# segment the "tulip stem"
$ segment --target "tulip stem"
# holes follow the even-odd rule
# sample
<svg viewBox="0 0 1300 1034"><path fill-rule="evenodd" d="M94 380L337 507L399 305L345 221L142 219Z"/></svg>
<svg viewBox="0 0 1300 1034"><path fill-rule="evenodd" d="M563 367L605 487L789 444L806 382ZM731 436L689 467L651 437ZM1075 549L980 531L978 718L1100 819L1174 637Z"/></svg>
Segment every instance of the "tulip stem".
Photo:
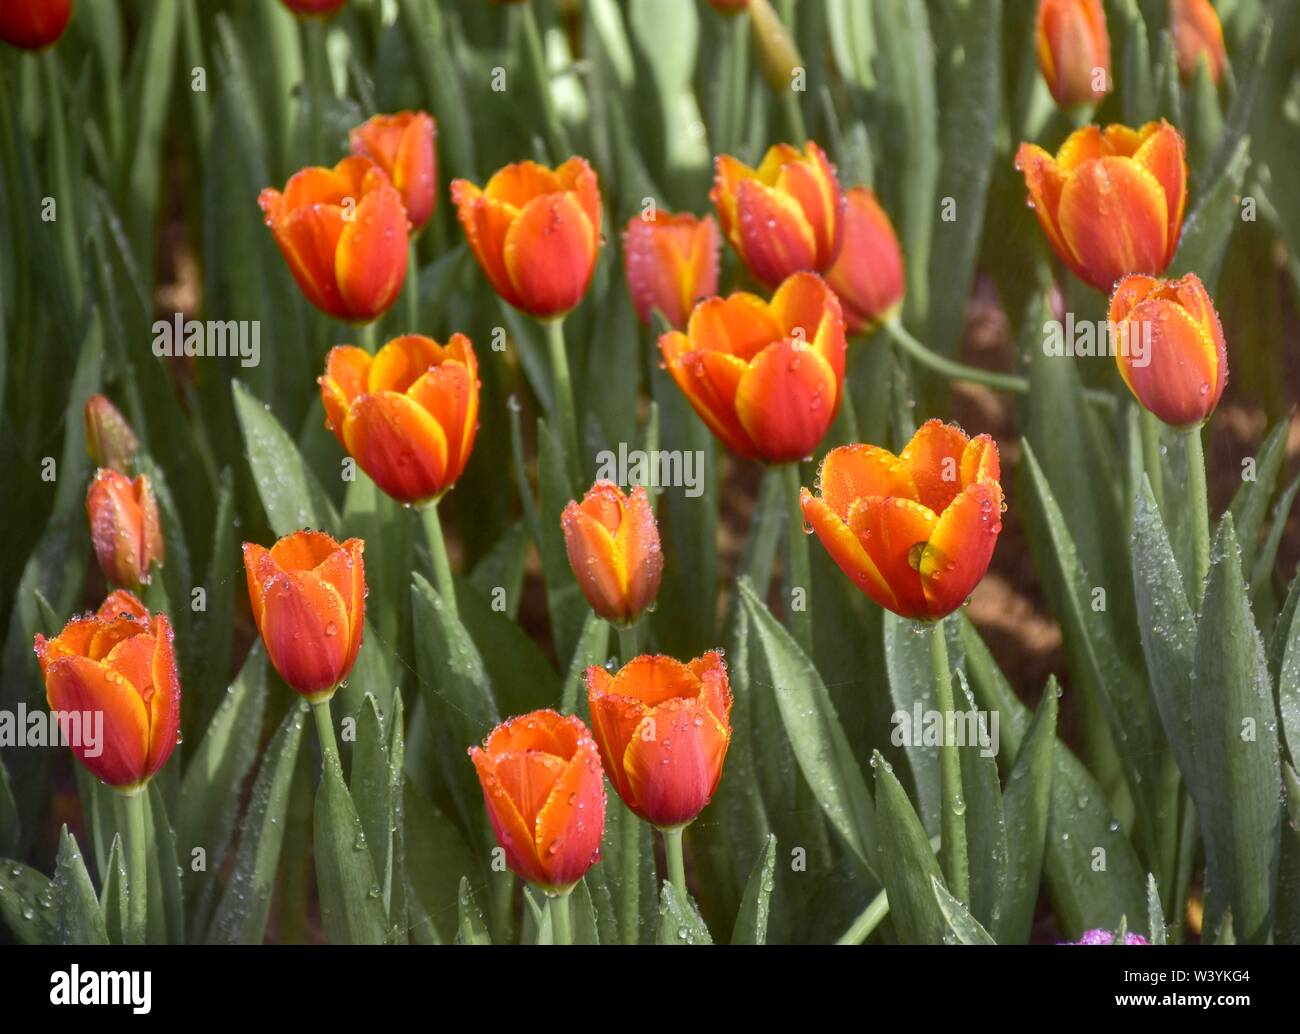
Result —
<svg viewBox="0 0 1300 1034"><path fill-rule="evenodd" d="M1161 425L1159 419L1149 411L1142 409L1139 415L1139 427L1143 457L1143 463L1151 485L1152 494L1158 510L1164 513L1164 482L1161 458L1161 446L1160 441Z"/></svg>
<svg viewBox="0 0 1300 1034"><path fill-rule="evenodd" d="M414 333L418 331L420 315L419 310L419 274L418 237L413 233L409 240L408 251L408 263L406 293L407 317L406 333Z"/></svg>
<svg viewBox="0 0 1300 1034"><path fill-rule="evenodd" d="M553 944L558 945L573 945L572 921L570 901L570 894L566 893L553 895L548 898L550 912L552 920Z"/></svg>
<svg viewBox="0 0 1300 1034"><path fill-rule="evenodd" d="M641 820L621 803L611 807L619 807L619 832L621 837L619 858L623 876L620 922L623 944L639 944L640 879L641 867ZM639 653L638 625L634 624L630 626L616 625L622 664L627 666Z"/></svg>
<svg viewBox="0 0 1300 1034"><path fill-rule="evenodd" d="M1029 381L1021 376L986 370L952 360L938 354L925 346L909 333L897 318L884 321L883 327L895 344L905 353L927 368L951 379L980 384L1011 393L1024 394L1029 390Z"/></svg>
<svg viewBox="0 0 1300 1034"><path fill-rule="evenodd" d="M948 890L961 902L969 905L970 895L968 851L964 816L965 810L958 745L945 735L940 748L940 769L942 800L940 857ZM931 630L931 656L936 706L947 730L949 719L955 712L944 619L933 622Z"/></svg>
<svg viewBox="0 0 1300 1034"><path fill-rule="evenodd" d="M837 945L859 945L865 942L878 925L889 914L889 905L886 892L882 889L842 936L836 941Z"/></svg>
<svg viewBox="0 0 1300 1034"><path fill-rule="evenodd" d="M1199 602L1210 568L1210 522L1205 462L1201 430L1199 426L1186 432L1185 454L1187 463L1187 481L1189 501L1193 511L1195 563L1194 599Z"/></svg>
<svg viewBox="0 0 1300 1034"><path fill-rule="evenodd" d="M787 558L789 570L789 608L791 631L803 651L811 658L813 650L812 618L808 599L811 591L811 572L809 550L800 500L801 490L800 465L794 461L784 468L789 523Z"/></svg>
<svg viewBox="0 0 1300 1034"><path fill-rule="evenodd" d="M313 162L323 161L327 150L324 131L324 108L328 85L328 62L326 40L326 30L323 20L316 18L303 18L302 25L305 41L305 59L309 100L310 153Z"/></svg>
<svg viewBox="0 0 1300 1034"><path fill-rule="evenodd" d="M559 425L565 450L568 454L568 465L576 490L582 487L582 462L577 429L577 419L563 326L563 317L543 321L548 344L554 388L554 405L553 418Z"/></svg>
<svg viewBox="0 0 1300 1034"><path fill-rule="evenodd" d="M629 625L615 625L619 643L621 661L624 666L629 663L639 655L639 641L638 628L636 624Z"/></svg>
<svg viewBox="0 0 1300 1034"><path fill-rule="evenodd" d="M664 845L669 878L676 892L682 907L686 908L690 899L686 884L683 845L683 835L684 827L673 829L661 829Z"/></svg>
<svg viewBox="0 0 1300 1034"><path fill-rule="evenodd" d="M147 931L147 901L148 893L146 836L145 827L144 800L145 789L143 787L128 795L122 795L120 799L121 811L120 819L127 855L127 869L128 891L126 924L123 933L125 944L143 945L146 941Z"/></svg>
<svg viewBox="0 0 1300 1034"><path fill-rule="evenodd" d="M441 518L436 501L423 508L422 514L435 576L437 590L444 603L455 614L457 610L454 580L441 524Z"/></svg>
<svg viewBox="0 0 1300 1034"><path fill-rule="evenodd" d="M322 758L325 765L332 765L341 772L341 767L333 725L329 698L313 700L311 703L313 714L316 721Z"/></svg>

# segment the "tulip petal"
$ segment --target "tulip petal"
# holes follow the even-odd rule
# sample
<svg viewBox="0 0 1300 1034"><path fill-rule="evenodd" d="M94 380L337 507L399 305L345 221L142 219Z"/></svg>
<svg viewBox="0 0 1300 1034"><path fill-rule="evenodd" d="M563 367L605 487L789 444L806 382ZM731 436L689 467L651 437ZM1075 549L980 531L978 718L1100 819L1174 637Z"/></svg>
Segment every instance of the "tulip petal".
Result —
<svg viewBox="0 0 1300 1034"><path fill-rule="evenodd" d="M351 311L340 290L336 273L336 251L345 226L342 209L333 205L314 204L289 210L285 219L272 223L272 230L292 275L303 293L314 306L336 318L347 319Z"/></svg>
<svg viewBox="0 0 1300 1034"><path fill-rule="evenodd" d="M311 572L339 551L339 544L326 532L303 530L280 538L273 546L270 553L277 567L284 572Z"/></svg>
<svg viewBox="0 0 1300 1034"><path fill-rule="evenodd" d="M393 339L381 347L370 364L365 391L372 394L387 390L403 394L433 366L442 361L444 352L432 338L418 334L406 334Z"/></svg>
<svg viewBox="0 0 1300 1034"><path fill-rule="evenodd" d="M883 607L897 612L899 605L898 598L848 524L825 503L804 489L801 494L801 505L804 518L811 527L833 560L863 593Z"/></svg>
<svg viewBox="0 0 1300 1034"><path fill-rule="evenodd" d="M555 171L555 176L563 190L570 192L574 195L587 217L595 234L599 235L602 223L602 210L597 176L587 160L579 156L574 156L562 163Z"/></svg>
<svg viewBox="0 0 1300 1034"><path fill-rule="evenodd" d="M1000 459L996 443L988 434L981 434L971 439L964 450L961 460L961 486L965 487L982 478L990 478L995 481L1000 481Z"/></svg>
<svg viewBox="0 0 1300 1034"><path fill-rule="evenodd" d="M342 444L342 430L350 404L366 390L372 358L365 350L354 346L335 346L328 355L324 374L318 381L321 388L322 403L326 413L327 425Z"/></svg>
<svg viewBox="0 0 1300 1034"><path fill-rule="evenodd" d="M910 471L917 488L916 500L935 513L941 513L962 488L962 462L969 440L960 428L937 419L930 419L920 427L898 457Z"/></svg>
<svg viewBox="0 0 1300 1034"><path fill-rule="evenodd" d="M368 322L388 309L402 289L408 262L408 221L400 194L386 182L362 196L351 220L344 223L334 260L338 288L352 319Z"/></svg>
<svg viewBox="0 0 1300 1034"><path fill-rule="evenodd" d="M1080 268L1087 273L1086 281L1100 290L1108 292L1119 278L1130 272L1159 273L1165 268L1168 233L1168 211L1163 188L1152 172L1130 160L1111 156L1089 163L1075 172L1062 192L1058 216L1061 233Z"/></svg>
<svg viewBox="0 0 1300 1034"><path fill-rule="evenodd" d="M259 626L270 658L285 681L297 691L307 696L333 689L344 675L349 648L350 625L345 602L334 587L313 574L292 572L269 579L263 584L263 610Z"/></svg>
<svg viewBox="0 0 1300 1034"><path fill-rule="evenodd" d="M810 142L807 146L807 156L783 164L774 185L777 190L788 194L796 200L810 227L815 244L814 268L821 270L828 268L838 253L842 237L842 221L840 217L843 199L835 173L824 153L816 144Z"/></svg>
<svg viewBox="0 0 1300 1034"><path fill-rule="evenodd" d="M818 251L813 229L796 199L790 195L753 179L741 180L738 187L736 206L741 255L748 267L759 280L769 285L777 285L795 271L818 269Z"/></svg>
<svg viewBox="0 0 1300 1034"><path fill-rule="evenodd" d="M632 489L615 536L615 545L622 562L624 582L623 597L629 618L642 612L655 598L661 578L664 560L661 549L657 524L644 487L638 486Z"/></svg>
<svg viewBox="0 0 1300 1034"><path fill-rule="evenodd" d="M786 335L777 316L763 299L745 292L737 292L725 298L711 298L699 304L691 314L687 332L691 349L730 354L748 363L764 348Z"/></svg>
<svg viewBox="0 0 1300 1034"><path fill-rule="evenodd" d="M659 339L669 372L697 414L726 446L739 455L749 457L755 455L754 447L736 415L734 400L741 381L749 367L743 359L723 352L706 350L681 352L680 348L690 348L689 338L678 332L672 332Z"/></svg>
<svg viewBox="0 0 1300 1034"><path fill-rule="evenodd" d="M654 736L636 735L629 743L622 761L630 788L638 805L638 812L661 828L671 828L693 820L709 802L719 781L730 735L713 714L696 699L670 699L656 708L651 718L655 723Z"/></svg>
<svg viewBox="0 0 1300 1034"><path fill-rule="evenodd" d="M1200 423L1216 405L1223 389L1221 372L1227 369L1217 315L1211 312L1212 323L1200 322L1186 308L1160 297L1155 297L1142 303L1131 313L1129 327L1146 328L1150 335L1148 355L1137 356L1131 347L1119 356L1119 366L1124 379L1135 396L1162 421L1176 427L1186 427Z"/></svg>
<svg viewBox="0 0 1300 1034"><path fill-rule="evenodd" d="M103 715L98 757L89 757L84 746L73 748L77 756L93 774L113 786L131 786L143 779L149 738L148 717L144 703L133 685L106 665L79 656L64 656L52 663L46 676L47 698L52 711L68 713L79 712L84 716L96 713Z"/></svg>
<svg viewBox="0 0 1300 1034"><path fill-rule="evenodd" d="M579 880L598 857L604 829L604 785L598 758L590 740L585 740L585 750L581 747L564 766L548 798L537 814L535 836L539 858L546 872L549 886L567 887Z"/></svg>
<svg viewBox="0 0 1300 1034"><path fill-rule="evenodd" d="M546 883L546 874L538 857L533 824L525 820L511 796L506 790L497 774L497 760L486 749L474 747L468 752L477 771L484 796L486 808L496 838L506 853L508 862L524 879L540 885Z"/></svg>
<svg viewBox="0 0 1300 1034"><path fill-rule="evenodd" d="M918 569L937 520L936 515L921 503L898 497L866 497L857 501L850 510L848 525L895 595L897 602L896 612L909 617L927 617L928 606Z"/></svg>
<svg viewBox="0 0 1300 1034"><path fill-rule="evenodd" d="M598 243L596 230L576 196L570 193L558 193L537 198L526 204L505 235L503 258L506 270L524 309L534 316L546 317L566 313L579 302L586 290L595 265Z"/></svg>
<svg viewBox="0 0 1300 1034"><path fill-rule="evenodd" d="M796 461L810 455L827 431L839 405L839 380L834 369L819 352L808 346L787 339L769 346L755 358L741 380L735 395L736 413L749 438L755 443L758 453L769 463Z"/></svg>
<svg viewBox="0 0 1300 1034"><path fill-rule="evenodd" d="M626 603L626 573L622 556L609 529L598 519L574 502L569 502L562 514L561 521L569 562L584 595L594 610L607 620L620 621L628 618Z"/></svg>
<svg viewBox="0 0 1300 1034"><path fill-rule="evenodd" d="M841 520L846 520L854 501L865 496L898 496L911 499L918 499L916 483L907 464L887 450L868 444L859 443L832 449L823 460L818 477L818 487L821 498Z"/></svg>
<svg viewBox="0 0 1300 1034"><path fill-rule="evenodd" d="M152 692L147 701L150 726L150 735L145 774L150 777L164 765L175 748L180 730L181 690L174 649L172 629L166 615L160 614L154 617L152 632L153 651L150 677Z"/></svg>
<svg viewBox="0 0 1300 1034"><path fill-rule="evenodd" d="M427 411L443 430L447 445L446 471L444 478L447 484L453 484L463 470L472 450L478 423L478 386L474 371L459 361L449 360L426 372L408 391L407 396Z"/></svg>
<svg viewBox="0 0 1300 1034"><path fill-rule="evenodd" d="M1002 493L998 482L986 479L977 482L962 490L934 525L920 562L920 577L931 617L943 617L961 606L985 574L1001 528Z"/></svg>
<svg viewBox="0 0 1300 1034"><path fill-rule="evenodd" d="M1162 122L1139 147L1134 155L1134 160L1153 174L1165 194L1167 218L1166 247L1162 270L1171 261L1179 241L1184 218L1188 172L1185 157L1185 144L1180 133L1170 125Z"/></svg>
<svg viewBox="0 0 1300 1034"><path fill-rule="evenodd" d="M593 734L606 771L618 795L632 807L636 807L636 798L631 789L623 763L623 759L628 746L637 733L650 710L642 702L634 697L610 691L600 684L614 678L598 666L588 670L588 706ZM605 680L594 676L595 671L605 672Z"/></svg>
<svg viewBox="0 0 1300 1034"><path fill-rule="evenodd" d="M504 248L506 236L519 213L518 209L504 202L487 197L477 187L465 180L455 180L452 184L452 198L471 250L496 293L509 304L517 308L521 307L520 299L512 283L504 261Z"/></svg>
<svg viewBox="0 0 1300 1034"><path fill-rule="evenodd" d="M444 488L448 449L444 432L432 415L410 398L390 391L361 397L349 412L344 428L344 439L349 453L383 491L401 502L424 502L437 496Z"/></svg>

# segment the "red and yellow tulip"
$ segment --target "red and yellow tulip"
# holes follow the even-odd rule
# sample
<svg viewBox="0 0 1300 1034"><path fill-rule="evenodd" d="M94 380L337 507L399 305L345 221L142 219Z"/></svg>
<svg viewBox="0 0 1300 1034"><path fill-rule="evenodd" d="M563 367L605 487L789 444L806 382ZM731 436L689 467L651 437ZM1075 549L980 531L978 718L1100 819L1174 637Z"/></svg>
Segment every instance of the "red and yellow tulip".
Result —
<svg viewBox="0 0 1300 1034"><path fill-rule="evenodd" d="M562 716L552 710L540 710L508 720L495 728L481 747L470 747L469 754L479 777L490 822L510 868L528 882L547 890L563 892L572 887L599 858L605 819L606 798L598 751L587 727L575 716Z"/></svg>
<svg viewBox="0 0 1300 1034"><path fill-rule="evenodd" d="M643 655L632 660L615 675L600 666L589 667L586 676L592 727L607 776L629 809L661 829L678 829L694 820L711 799L718 786L731 734L729 715L733 698L721 653L711 651L686 665L668 656Z"/></svg>
<svg viewBox="0 0 1300 1034"><path fill-rule="evenodd" d="M1119 282L1110 301L1109 318L1118 335L1117 361L1122 378L1138 402L1167 424L1182 428L1199 426L1213 411L1221 398L1228 376L1226 346L1221 324L1213 303L1198 276L1190 273L1178 280L1162 280L1142 275L1130 275Z"/></svg>
<svg viewBox="0 0 1300 1034"><path fill-rule="evenodd" d="M675 330L662 336L659 343L668 371L699 415L724 444L738 454L776 464L800 460L814 451L833 421L841 401L845 366L846 338L840 302L817 274L796 272L779 287L770 303L752 294L737 292L726 298L712 298L695 307L685 333Z"/></svg>
<svg viewBox="0 0 1300 1034"><path fill-rule="evenodd" d="M1187 170L1184 139L1173 126L1161 120L1135 130L1122 125L1087 126L1071 134L1055 157L1034 144L1021 144L1015 162L1026 181L1030 202L1055 252L1081 280L1108 294L1117 280L1128 273L1162 274L1169 265L1180 239L1186 200Z"/></svg>
<svg viewBox="0 0 1300 1034"><path fill-rule="evenodd" d="M773 287L798 271L822 272L830 268L839 252L843 230L844 199L834 168L818 144L807 141L802 152L787 143L772 146L756 169L729 155L720 155L715 162L715 178L710 197L717 210L722 231L746 266L760 282Z"/></svg>
<svg viewBox="0 0 1300 1034"><path fill-rule="evenodd" d="M283 193L271 188L263 189L258 203L296 282L311 304L334 318L353 323L369 323L384 313L401 293L407 267L408 219L401 195L378 165L363 157L353 156L341 160L334 168L308 167L292 175Z"/></svg>
<svg viewBox="0 0 1300 1034"><path fill-rule="evenodd" d="M870 187L858 186L846 190L846 200L844 237L839 255L825 278L840 300L849 333L858 333L876 326L896 313L901 305L905 294L904 266L901 249L893 226Z"/></svg>
<svg viewBox="0 0 1300 1034"><path fill-rule="evenodd" d="M35 646L51 710L62 715L81 714L83 736L69 737L75 756L99 780L127 794L140 790L167 761L176 745L179 730L181 689L174 650L172 629L166 614L150 615L141 602L128 591L113 592L94 614L71 620L53 640L37 634ZM84 733L86 716L102 714L102 738L98 744L88 742Z"/></svg>
<svg viewBox="0 0 1300 1034"><path fill-rule="evenodd" d="M73 5L72 0L4 0L0 5L0 40L13 46L29 50L39 50L51 45L59 39L65 31L71 17Z"/></svg>
<svg viewBox="0 0 1300 1034"><path fill-rule="evenodd" d="M513 306L540 319L562 316L576 306L584 295L594 270L601 241L602 209L596 174L585 159L574 156L554 170L531 161L510 164L495 173L483 189L464 179L453 180L451 190L470 248L498 296Z"/></svg>
<svg viewBox="0 0 1300 1034"><path fill-rule="evenodd" d="M343 7L348 0L280 0L286 7L297 15L305 17L322 17L330 15Z"/></svg>
<svg viewBox="0 0 1300 1034"><path fill-rule="evenodd" d="M1221 82L1227 63L1227 57L1222 27L1219 17L1209 0L1170 0L1170 24L1177 63L1181 77L1185 80L1191 80L1202 57L1207 62L1211 81L1216 85Z"/></svg>
<svg viewBox="0 0 1300 1034"><path fill-rule="evenodd" d="M580 502L570 502L560 516L569 560L579 585L590 606L602 619L619 624L631 624L655 601L664 562L657 525L644 487L636 486L627 496L611 481L597 481Z"/></svg>
<svg viewBox="0 0 1300 1034"><path fill-rule="evenodd" d="M671 326L680 329L684 327L697 300L716 294L719 274L719 233L712 217L699 218L689 213L672 214L656 210L648 215L632 216L623 235L625 275L634 307L641 322L649 326L654 311L658 309Z"/></svg>
<svg viewBox="0 0 1300 1034"><path fill-rule="evenodd" d="M425 227L434 212L436 201L436 122L428 113L421 111L405 111L390 115L376 115L350 131L349 138L352 153L371 160L383 170L400 194L413 232L418 233Z"/></svg>
<svg viewBox="0 0 1300 1034"><path fill-rule="evenodd" d="M962 605L986 572L1000 530L1003 500L997 445L985 434L970 439L959 428L933 419L924 424L898 456L874 445L856 444L830 450L819 470L817 497L805 488L800 495L803 515L836 563L865 594L885 608L907 618L940 619Z"/></svg>
<svg viewBox="0 0 1300 1034"><path fill-rule="evenodd" d="M1105 14L1101 0L1039 0L1036 27L1036 46L1040 70L1057 104L1064 107L1100 102L1110 90L1110 44Z"/></svg>
<svg viewBox="0 0 1300 1034"><path fill-rule="evenodd" d="M382 490L403 504L423 504L438 498L458 481L471 454L478 426L479 383L477 361L468 337L454 333L445 347L422 335L405 335L386 343L374 357L354 346L336 346L328 356L325 374L318 379L328 427L353 458Z"/></svg>
<svg viewBox="0 0 1300 1034"><path fill-rule="evenodd" d="M88 490L86 504L92 543L100 566L106 578L116 586L136 590L150 582L153 565L164 563L164 544L157 502L147 477L141 474L133 480L113 469L99 469Z"/></svg>
<svg viewBox="0 0 1300 1034"><path fill-rule="evenodd" d="M299 531L279 539L270 550L252 542L242 545L251 610L271 661L286 683L313 703L328 699L351 671L362 642L366 588L363 559L364 542L355 538L339 543L322 531Z"/></svg>

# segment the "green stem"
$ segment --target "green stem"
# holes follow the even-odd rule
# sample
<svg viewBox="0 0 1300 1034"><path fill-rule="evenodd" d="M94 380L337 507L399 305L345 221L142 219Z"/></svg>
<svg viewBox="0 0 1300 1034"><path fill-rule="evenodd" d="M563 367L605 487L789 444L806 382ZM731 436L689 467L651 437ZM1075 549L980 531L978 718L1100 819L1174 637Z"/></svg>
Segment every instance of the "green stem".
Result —
<svg viewBox="0 0 1300 1034"><path fill-rule="evenodd" d="M407 333L416 333L419 326L419 277L418 238L413 234L409 240L408 251L408 267L407 271L406 298Z"/></svg>
<svg viewBox="0 0 1300 1034"><path fill-rule="evenodd" d="M801 484L799 462L794 462L784 467L785 490L788 513L788 526L789 602L792 634L807 656L812 657L812 617L809 605L811 586L811 570L808 544L800 502ZM794 597L796 590L802 590L801 608L795 608Z"/></svg>
<svg viewBox="0 0 1300 1034"><path fill-rule="evenodd" d="M1158 418L1143 407L1139 414L1139 426L1144 467L1149 479L1154 500L1163 515L1165 511L1163 466L1160 440L1161 424Z"/></svg>
<svg viewBox="0 0 1300 1034"><path fill-rule="evenodd" d="M66 105L63 99L57 60L54 52L50 50L41 55L41 67L45 80L54 183L58 207L56 223L65 268L67 285L75 308L79 308L82 285L80 248L78 244L77 223L69 161L67 128L64 113Z"/></svg>
<svg viewBox="0 0 1300 1034"><path fill-rule="evenodd" d="M678 896L680 902L685 908L689 898L685 876L683 845L683 828L673 829L660 829L664 842L669 878Z"/></svg>
<svg viewBox="0 0 1300 1034"><path fill-rule="evenodd" d="M1187 480L1188 502L1193 512L1195 572L1195 599L1198 603L1210 568L1210 535L1208 495L1201 428L1197 427L1186 432L1185 452L1187 465Z"/></svg>
<svg viewBox="0 0 1300 1034"><path fill-rule="evenodd" d="M558 116L552 98L544 48L532 3L516 5L516 15L521 33L526 69L541 105L544 131L552 160L557 162L568 156L570 149L567 134Z"/></svg>
<svg viewBox="0 0 1300 1034"><path fill-rule="evenodd" d="M747 13L743 11L730 17L730 31L727 35L723 60L726 64L726 74L723 80L725 91L720 105L723 122L719 136L720 150L725 153L733 154L742 149L745 105L747 100L749 44L749 26Z"/></svg>
<svg viewBox="0 0 1300 1034"><path fill-rule="evenodd" d="M1187 902L1192 875L1200 842L1198 816L1189 795L1184 788L1182 803L1183 808L1180 820L1180 833L1179 852L1172 905L1164 918L1171 927L1174 940L1180 944L1185 936Z"/></svg>
<svg viewBox="0 0 1300 1034"><path fill-rule="evenodd" d="M639 944L640 885L641 869L641 820L620 802L619 806L620 838L620 864L623 871L620 924L623 944ZM622 663L626 665L639 654L639 638L637 624L627 626L615 626L618 636Z"/></svg>
<svg viewBox="0 0 1300 1034"><path fill-rule="evenodd" d="M898 319L894 318L884 322L882 326L894 343L904 352L919 363L933 371L951 379L986 385L1000 390L1024 395L1029 389L1028 379L1019 376L980 369L947 358L938 354L925 346L909 333Z"/></svg>
<svg viewBox="0 0 1300 1034"><path fill-rule="evenodd" d="M614 626L618 637L621 661L624 666L639 655L639 641L638 628L636 624L623 626L618 624Z"/></svg>
<svg viewBox="0 0 1300 1034"><path fill-rule="evenodd" d="M377 352L378 326L377 321L373 321L359 326L359 337L360 347L373 356Z"/></svg>
<svg viewBox="0 0 1300 1034"><path fill-rule="evenodd" d="M798 95L788 84L781 91L782 104L784 109L791 136L796 146L801 146L807 137L806 129Z"/></svg>
<svg viewBox="0 0 1300 1034"><path fill-rule="evenodd" d="M457 610L457 606L454 580L436 501L423 508L421 516L424 524L433 565L437 590L445 605L449 607L454 614Z"/></svg>
<svg viewBox="0 0 1300 1034"><path fill-rule="evenodd" d="M328 151L324 130L323 108L330 89L328 81L328 62L324 21L318 18L301 19L304 36L305 58L309 103L310 154L312 162L324 162Z"/></svg>
<svg viewBox="0 0 1300 1034"><path fill-rule="evenodd" d="M563 326L563 317L544 321L554 386L554 418L559 424L564 447L569 456L569 468L574 479L574 489L581 489L583 485L582 471L583 467L577 427L577 419Z"/></svg>
<svg viewBox="0 0 1300 1034"><path fill-rule="evenodd" d="M312 711L316 722L320 747L324 764L333 766L341 772L341 767L333 725L329 698L315 700L311 702Z"/></svg>
<svg viewBox="0 0 1300 1034"><path fill-rule="evenodd" d="M886 892L881 890L837 942L838 945L858 945L864 942L890 911Z"/></svg>
<svg viewBox="0 0 1300 1034"><path fill-rule="evenodd" d="M121 806L127 859L128 907L124 940L127 944L142 945L146 942L148 889L147 868L147 846L145 826L144 800L145 788L141 788L132 793L121 797Z"/></svg>
<svg viewBox="0 0 1300 1034"><path fill-rule="evenodd" d="M940 851L942 867L949 891L959 900L966 904L970 903L969 863L964 815L965 811L958 746L946 734L940 747L940 769L942 796L941 835ZM932 667L936 707L944 722L946 729L955 707L952 689L944 620L933 622L930 637Z"/></svg>
<svg viewBox="0 0 1300 1034"><path fill-rule="evenodd" d="M553 944L558 945L573 945L572 919L569 892L548 897L550 913L552 920Z"/></svg>

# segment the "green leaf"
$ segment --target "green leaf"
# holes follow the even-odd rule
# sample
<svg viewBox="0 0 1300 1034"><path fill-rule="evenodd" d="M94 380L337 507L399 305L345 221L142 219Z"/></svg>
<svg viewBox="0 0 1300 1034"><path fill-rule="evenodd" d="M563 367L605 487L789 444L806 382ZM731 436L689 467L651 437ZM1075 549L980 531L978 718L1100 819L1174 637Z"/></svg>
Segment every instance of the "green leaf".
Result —
<svg viewBox="0 0 1300 1034"><path fill-rule="evenodd" d="M1300 610L1293 610L1289 615L1288 629L1283 641L1285 645L1277 677L1277 701L1283 737L1293 763L1300 762ZM1300 587L1300 578L1296 578L1296 584Z"/></svg>
<svg viewBox="0 0 1300 1034"><path fill-rule="evenodd" d="M20 831L18 809L9 782L7 770L4 764L0 760L0 853L9 854L14 852L18 844Z"/></svg>
<svg viewBox="0 0 1300 1034"><path fill-rule="evenodd" d="M458 930L456 943L467 945L486 945L492 943L482 915L474 901L468 878L463 876L460 881L457 899L458 919Z"/></svg>
<svg viewBox="0 0 1300 1034"><path fill-rule="evenodd" d="M113 944L122 944L127 908L127 878L121 834L114 834L105 857L105 874L100 896L100 907L104 916L109 942Z"/></svg>
<svg viewBox="0 0 1300 1034"><path fill-rule="evenodd" d="M38 871L14 860L0 859L0 918L15 940L22 944L58 944L58 930L55 917L51 911L53 888L51 881Z"/></svg>
<svg viewBox="0 0 1300 1034"><path fill-rule="evenodd" d="M763 945L767 943L768 922L771 894L774 886L776 837L769 834L762 852L752 871L746 886L731 938L731 944Z"/></svg>
<svg viewBox="0 0 1300 1034"><path fill-rule="evenodd" d="M596 911L591 893L584 877L570 894L570 905L573 913L574 929L574 944L598 946L600 941Z"/></svg>
<svg viewBox="0 0 1300 1034"><path fill-rule="evenodd" d="M406 878L410 889L410 905L413 916L412 933L417 943L451 943L457 936L457 905L461 873L477 868L478 862L455 823L441 812L414 783L407 779L404 788L405 806L403 810Z"/></svg>
<svg viewBox="0 0 1300 1034"><path fill-rule="evenodd" d="M350 792L366 843L369 847L377 884L381 889L384 908L388 909L393 887L394 842L393 831L397 828L386 720L380 713L378 703L373 694L367 693L364 698L356 729L356 741L352 755Z"/></svg>
<svg viewBox="0 0 1300 1034"><path fill-rule="evenodd" d="M1147 886L1148 918L1148 939L1152 945L1164 945L1166 941L1166 927L1157 884L1154 875L1148 873Z"/></svg>
<svg viewBox="0 0 1300 1034"><path fill-rule="evenodd" d="M947 929L947 922L934 894L931 881L943 879L929 839L890 764L877 752L873 757L876 786L876 812L879 824L880 860L884 885L888 895L891 922L900 941L907 944L940 944Z"/></svg>
<svg viewBox="0 0 1300 1034"><path fill-rule="evenodd" d="M100 904L76 842L65 825L61 829L54 877L51 887L54 916L53 921L58 943L67 945L108 944L108 934Z"/></svg>
<svg viewBox="0 0 1300 1034"><path fill-rule="evenodd" d="M322 920L327 941L332 944L383 944L387 939L387 924L382 891L364 830L337 760L326 758L317 793L314 814L315 861Z"/></svg>
<svg viewBox="0 0 1300 1034"><path fill-rule="evenodd" d="M970 913L985 926L994 927L999 920L1008 878L1008 833L995 753L1000 741L995 739L990 725L991 717L977 711L964 674L958 669L954 695L958 721L963 720L963 713L977 723L975 743L968 742L958 750L962 777L962 793L966 806L964 821L967 834L971 893Z"/></svg>
<svg viewBox="0 0 1300 1034"><path fill-rule="evenodd" d="M682 902L673 884L665 881L661 891L659 915L658 945L707 945L713 943L708 929L691 901Z"/></svg>
<svg viewBox="0 0 1300 1034"><path fill-rule="evenodd" d="M492 603L467 580L456 577L457 614L482 658L490 682L499 698L500 710L506 714L524 713L544 707L553 707L561 694L560 681L550 661L534 639L504 613L493 608Z"/></svg>
<svg viewBox="0 0 1300 1034"><path fill-rule="evenodd" d="M935 898L948 930L944 937L945 943L955 943L965 945L992 945L996 943L987 931L971 913L970 909L950 894L938 875L932 875L930 881Z"/></svg>
<svg viewBox="0 0 1300 1034"><path fill-rule="evenodd" d="M1251 570L1265 516L1277 486L1278 476L1286 456L1286 443L1289 421L1279 421L1269 433L1253 461L1253 478L1245 480L1234 495L1229 511L1232 515L1241 548L1243 570Z"/></svg>
<svg viewBox="0 0 1300 1034"><path fill-rule="evenodd" d="M184 895L175 834L168 819L161 780L156 778L149 784L146 801L146 816L148 835L148 909L149 943L181 944L185 941Z"/></svg>
<svg viewBox="0 0 1300 1034"><path fill-rule="evenodd" d="M1168 275L1177 276L1192 272L1197 273L1209 292L1214 292L1230 234L1240 215L1240 199L1246 171L1250 164L1250 137L1236 139L1230 158L1217 178L1204 190L1198 203L1190 211L1185 222L1181 238Z"/></svg>
<svg viewBox="0 0 1300 1034"><path fill-rule="evenodd" d="M564 680L560 706L561 713L588 716L585 687L585 674L588 667L605 663L609 656L610 625L594 612L589 612L569 669Z"/></svg>
<svg viewBox="0 0 1300 1034"><path fill-rule="evenodd" d="M1300 945L1300 779L1292 765L1284 763L1282 767L1286 792L1281 825L1281 846L1277 901L1274 925L1274 942L1281 944Z"/></svg>

